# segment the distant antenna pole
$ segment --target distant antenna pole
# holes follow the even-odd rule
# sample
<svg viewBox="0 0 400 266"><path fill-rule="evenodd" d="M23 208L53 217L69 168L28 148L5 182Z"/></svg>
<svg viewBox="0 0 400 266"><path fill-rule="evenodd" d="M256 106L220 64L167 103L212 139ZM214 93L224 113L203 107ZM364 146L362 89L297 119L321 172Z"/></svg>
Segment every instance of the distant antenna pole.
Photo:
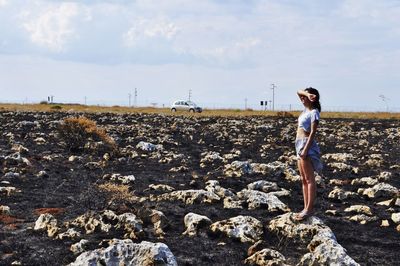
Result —
<svg viewBox="0 0 400 266"><path fill-rule="evenodd" d="M84 100L84 104L87 105L87 97L85 95Z"/></svg>
<svg viewBox="0 0 400 266"><path fill-rule="evenodd" d="M128 94L129 100L129 107L131 107L131 100L132 94L130 93Z"/></svg>
<svg viewBox="0 0 400 266"><path fill-rule="evenodd" d="M379 95L379 96L385 104L386 106L386 111L388 112L389 111L389 107L387 102L389 99L383 95Z"/></svg>
<svg viewBox="0 0 400 266"><path fill-rule="evenodd" d="M137 105L137 94L138 96L137 92L137 88L135 88L134 97L134 102L135 108Z"/></svg>
<svg viewBox="0 0 400 266"><path fill-rule="evenodd" d="M272 111L276 110L275 109L274 107L275 101L275 90L276 86L273 82L271 85L271 88L273 92L272 107Z"/></svg>
<svg viewBox="0 0 400 266"><path fill-rule="evenodd" d="M191 101L192 91L193 90L189 89L189 101Z"/></svg>
<svg viewBox="0 0 400 266"><path fill-rule="evenodd" d="M247 110L247 103L248 99L247 98L243 99L245 100L245 110Z"/></svg>

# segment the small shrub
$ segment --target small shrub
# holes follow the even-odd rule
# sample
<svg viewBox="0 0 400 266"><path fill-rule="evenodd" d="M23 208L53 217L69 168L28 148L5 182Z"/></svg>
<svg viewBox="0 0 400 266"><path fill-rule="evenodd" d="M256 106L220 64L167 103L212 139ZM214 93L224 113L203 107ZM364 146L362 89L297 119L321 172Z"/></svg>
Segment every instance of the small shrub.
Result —
<svg viewBox="0 0 400 266"><path fill-rule="evenodd" d="M60 126L59 131L60 136L65 142L68 148L72 151L79 151L83 150L88 147L95 150L104 151L108 151L115 152L117 147L115 142L112 138L108 136L104 129L98 127L95 121L89 119L84 117L77 118L66 118ZM101 142L103 143L102 147L95 145L95 142Z"/></svg>
<svg viewBox="0 0 400 266"><path fill-rule="evenodd" d="M61 110L62 108L62 106L58 105L54 105L50 107L50 109L55 110Z"/></svg>
<svg viewBox="0 0 400 266"><path fill-rule="evenodd" d="M277 116L280 117L287 117L291 118L295 116L292 114L292 113L284 111L279 111L278 113L277 111Z"/></svg>
<svg viewBox="0 0 400 266"><path fill-rule="evenodd" d="M46 101L41 101L40 104L43 105L47 105L49 103Z"/></svg>
<svg viewBox="0 0 400 266"><path fill-rule="evenodd" d="M109 204L122 204L131 203L137 200L137 197L133 195L134 194L129 191L129 186L127 185L111 183L112 182L108 182L97 186L99 187L98 188L101 192L105 192L106 193Z"/></svg>

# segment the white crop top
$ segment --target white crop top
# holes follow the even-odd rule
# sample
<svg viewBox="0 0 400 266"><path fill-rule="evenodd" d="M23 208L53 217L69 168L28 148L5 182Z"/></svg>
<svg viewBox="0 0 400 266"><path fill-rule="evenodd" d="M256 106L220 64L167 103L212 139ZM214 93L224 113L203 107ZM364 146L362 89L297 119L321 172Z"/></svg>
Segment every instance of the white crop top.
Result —
<svg viewBox="0 0 400 266"><path fill-rule="evenodd" d="M310 132L311 130L311 124L316 121L319 121L320 119L320 114L317 108L310 111L306 109L301 113L301 114L298 119L298 127L304 129L306 132Z"/></svg>

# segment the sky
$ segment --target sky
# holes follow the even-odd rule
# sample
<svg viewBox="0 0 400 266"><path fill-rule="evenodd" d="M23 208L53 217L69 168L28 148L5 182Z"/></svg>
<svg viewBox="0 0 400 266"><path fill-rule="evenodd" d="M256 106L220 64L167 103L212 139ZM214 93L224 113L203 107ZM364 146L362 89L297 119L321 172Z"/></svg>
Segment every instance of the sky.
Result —
<svg viewBox="0 0 400 266"><path fill-rule="evenodd" d="M162 0L96 0L74 1L38 0L0 0L0 102L32 103L44 100L51 95L55 102L113 105L129 105L129 93L132 106L135 102L134 92L137 88L136 105L169 106L173 101L191 99L203 107L216 108L247 108L259 109L261 100L271 101L274 97L276 109L301 109L296 90L312 86L320 91L322 108L326 110L368 111L400 111L399 75L400 63L400 0ZM271 84L276 84L275 90L271 90Z"/></svg>

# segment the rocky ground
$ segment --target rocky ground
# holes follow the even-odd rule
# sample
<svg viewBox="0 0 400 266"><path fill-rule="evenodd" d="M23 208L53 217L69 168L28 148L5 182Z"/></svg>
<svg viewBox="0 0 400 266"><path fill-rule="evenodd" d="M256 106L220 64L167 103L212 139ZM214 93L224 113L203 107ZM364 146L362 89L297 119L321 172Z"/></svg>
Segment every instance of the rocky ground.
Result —
<svg viewBox="0 0 400 266"><path fill-rule="evenodd" d="M85 150L71 150L61 136L59 128L65 118L82 115L68 112L37 113L1 111L0 116L0 255L2 265L83 265L91 261L107 263L122 261L136 265L287 265L331 265L398 265L400 245L400 120L354 120L322 119L318 135L325 166L322 174L318 178L318 198L316 215L303 222L294 222L291 214L302 209L302 196L293 145L297 119L289 117L256 117L234 118L169 116L144 114L122 115L101 113L84 115L98 123L115 141L118 148L112 152L103 150L99 141L87 144Z"/></svg>

